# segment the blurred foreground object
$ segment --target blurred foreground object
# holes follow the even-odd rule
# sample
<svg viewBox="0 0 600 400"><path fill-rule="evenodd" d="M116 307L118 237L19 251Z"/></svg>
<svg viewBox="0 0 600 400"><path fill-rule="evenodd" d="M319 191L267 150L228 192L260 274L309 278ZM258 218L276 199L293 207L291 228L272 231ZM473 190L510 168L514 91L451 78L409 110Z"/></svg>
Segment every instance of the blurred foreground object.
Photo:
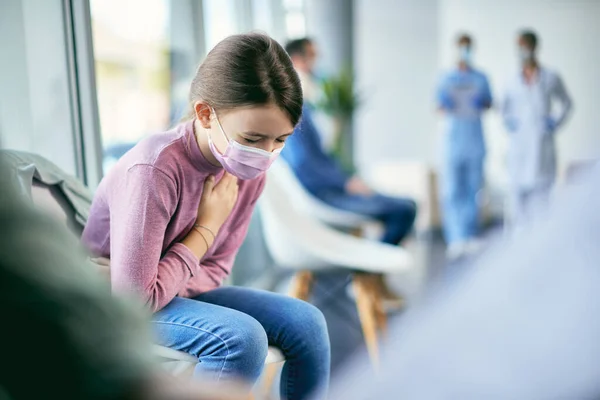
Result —
<svg viewBox="0 0 600 400"><path fill-rule="evenodd" d="M524 227L507 241L498 242L450 286L436 293L420 307L412 309L391 334L379 377L373 379L358 360L357 367L338 377L339 385L332 386L331 399L365 399L394 398L426 400L431 399L580 399L600 398L600 290L600 270L597 265L600 258L600 215L597 205L600 194L600 169L596 166L586 177L563 189L547 213Z"/></svg>
<svg viewBox="0 0 600 400"><path fill-rule="evenodd" d="M140 311L112 297L108 288L86 263L86 256L79 248L76 238L65 229L29 207L18 194L17 180L9 172L0 157L0 226L0 305L5 322L0 333L0 393L14 399L236 399L241 392L234 386L224 388L184 384L159 372L152 358L150 338Z"/></svg>

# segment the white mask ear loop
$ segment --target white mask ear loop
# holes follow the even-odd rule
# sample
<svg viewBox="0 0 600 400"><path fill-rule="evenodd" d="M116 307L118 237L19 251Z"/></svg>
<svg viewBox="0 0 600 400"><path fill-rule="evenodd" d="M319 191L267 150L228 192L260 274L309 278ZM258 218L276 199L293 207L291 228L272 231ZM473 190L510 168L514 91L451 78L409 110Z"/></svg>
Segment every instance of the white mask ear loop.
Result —
<svg viewBox="0 0 600 400"><path fill-rule="evenodd" d="M214 108L211 107L211 110L214 115L215 119L216 122L222 134L226 139L227 143L229 144L231 141L225 132L222 126Z"/></svg>

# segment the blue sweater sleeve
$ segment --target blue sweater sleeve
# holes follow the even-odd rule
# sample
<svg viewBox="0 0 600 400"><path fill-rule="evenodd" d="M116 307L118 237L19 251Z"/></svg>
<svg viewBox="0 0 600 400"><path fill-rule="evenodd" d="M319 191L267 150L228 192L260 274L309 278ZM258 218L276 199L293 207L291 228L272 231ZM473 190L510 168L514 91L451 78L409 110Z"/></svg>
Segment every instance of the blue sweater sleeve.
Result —
<svg viewBox="0 0 600 400"><path fill-rule="evenodd" d="M305 108L300 122L294 130L294 134L287 139L285 148L282 153L283 158L287 161L297 177L306 189L313 194L323 191L332 190L345 190L346 183L349 178L334 159L330 155L326 154L321 144L319 135L313 122L310 110Z"/></svg>

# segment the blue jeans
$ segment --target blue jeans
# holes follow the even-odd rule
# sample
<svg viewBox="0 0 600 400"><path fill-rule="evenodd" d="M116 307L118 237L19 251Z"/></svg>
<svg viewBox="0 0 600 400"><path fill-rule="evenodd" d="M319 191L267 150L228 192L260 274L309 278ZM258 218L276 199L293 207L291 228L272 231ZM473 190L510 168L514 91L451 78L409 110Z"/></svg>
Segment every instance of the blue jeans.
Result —
<svg viewBox="0 0 600 400"><path fill-rule="evenodd" d="M333 207L363 215L379 220L384 223L385 231L381 241L387 243L395 245L399 244L408 233L412 230L416 216L417 208L416 204L413 200L401 198L393 198L377 194L370 196L354 195L343 192L327 192L317 195L321 200Z"/></svg>
<svg viewBox="0 0 600 400"><path fill-rule="evenodd" d="M483 158L475 157L469 159L459 160L447 159L444 171L441 190L442 196L443 215L444 235L447 243L451 244L456 242L468 240L476 236L479 230L479 207L477 201L477 194L481 188L483 177Z"/></svg>
<svg viewBox="0 0 600 400"><path fill-rule="evenodd" d="M193 299L177 297L153 316L153 324L159 343L173 349L186 352L198 358L200 363L196 366L195 375L219 381L238 379L254 384L262 372L269 345L279 347L286 359L282 373L280 388L282 399L290 400L312 398L318 399L326 397L330 371L330 343L325 319L319 310L308 303L283 295L241 287L223 287L202 294Z"/></svg>

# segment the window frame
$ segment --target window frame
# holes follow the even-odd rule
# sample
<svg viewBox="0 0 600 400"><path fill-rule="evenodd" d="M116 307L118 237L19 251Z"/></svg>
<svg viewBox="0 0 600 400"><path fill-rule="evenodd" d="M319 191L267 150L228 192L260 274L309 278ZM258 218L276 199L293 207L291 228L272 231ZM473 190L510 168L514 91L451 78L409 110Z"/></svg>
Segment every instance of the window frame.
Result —
<svg viewBox="0 0 600 400"><path fill-rule="evenodd" d="M96 188L102 178L102 148L95 76L95 69L91 21L91 16L89 0L63 0L63 7L65 26L65 38L70 91L71 116L73 123L73 137L75 145L77 175L86 185L92 189Z"/></svg>

